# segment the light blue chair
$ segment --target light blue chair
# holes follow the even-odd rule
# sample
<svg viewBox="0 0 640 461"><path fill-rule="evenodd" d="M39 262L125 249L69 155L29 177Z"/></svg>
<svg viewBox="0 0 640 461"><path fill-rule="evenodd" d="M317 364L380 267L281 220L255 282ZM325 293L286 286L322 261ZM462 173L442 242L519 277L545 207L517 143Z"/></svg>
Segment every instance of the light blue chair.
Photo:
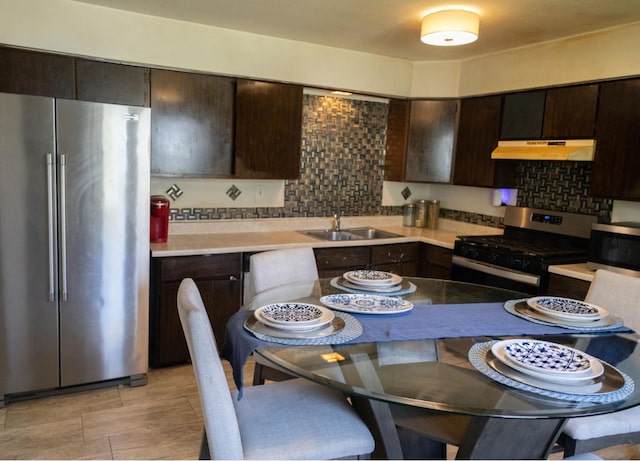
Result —
<svg viewBox="0 0 640 461"><path fill-rule="evenodd" d="M607 414L569 419L565 426L559 440L565 451L565 456L570 456L620 444L640 443L640 405L629 409ZM584 301L600 306L606 309L611 313L623 319L626 325L640 333L640 278L600 269L596 272Z"/></svg>
<svg viewBox="0 0 640 461"><path fill-rule="evenodd" d="M205 428L200 455L200 459L300 459L369 458L374 449L374 440L369 430L341 393L301 379L295 379L266 385L246 387L243 391L243 396L239 401L237 391L230 391L217 349L213 332L197 287L192 279L184 279L180 285L177 298L179 315L184 330L196 377L203 411Z"/></svg>

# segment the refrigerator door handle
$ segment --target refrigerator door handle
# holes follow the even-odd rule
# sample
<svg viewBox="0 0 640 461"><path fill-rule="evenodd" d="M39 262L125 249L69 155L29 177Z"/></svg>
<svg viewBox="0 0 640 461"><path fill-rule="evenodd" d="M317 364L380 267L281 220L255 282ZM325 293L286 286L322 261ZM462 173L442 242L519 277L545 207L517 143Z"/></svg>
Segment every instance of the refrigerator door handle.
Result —
<svg viewBox="0 0 640 461"><path fill-rule="evenodd" d="M54 214L54 181L53 158L52 154L48 153L46 157L47 165L47 176L48 210L48 246L49 268L49 302L55 302L55 257Z"/></svg>
<svg viewBox="0 0 640 461"><path fill-rule="evenodd" d="M61 300L67 302L67 254L66 221L66 157L64 154L60 154L59 164L60 166L60 245L60 262L61 266L60 270L61 274Z"/></svg>

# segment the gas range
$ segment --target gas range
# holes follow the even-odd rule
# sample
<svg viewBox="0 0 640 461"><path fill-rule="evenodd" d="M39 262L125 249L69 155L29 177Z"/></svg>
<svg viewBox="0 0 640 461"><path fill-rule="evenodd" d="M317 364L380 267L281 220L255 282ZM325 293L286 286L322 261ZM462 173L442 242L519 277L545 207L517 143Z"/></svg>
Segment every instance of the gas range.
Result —
<svg viewBox="0 0 640 461"><path fill-rule="evenodd" d="M591 227L597 220L597 216L562 212L553 212L545 210L522 207L507 207L504 220L505 226L503 235L464 236L458 238L454 246L453 275L455 280L480 283L539 294L546 292L549 265L582 262L587 260Z"/></svg>

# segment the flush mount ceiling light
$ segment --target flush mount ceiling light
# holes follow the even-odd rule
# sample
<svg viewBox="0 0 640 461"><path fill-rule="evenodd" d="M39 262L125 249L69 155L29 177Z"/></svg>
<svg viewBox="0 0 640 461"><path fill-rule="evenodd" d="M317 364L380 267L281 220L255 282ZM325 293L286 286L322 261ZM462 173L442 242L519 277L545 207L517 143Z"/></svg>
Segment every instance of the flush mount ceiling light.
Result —
<svg viewBox="0 0 640 461"><path fill-rule="evenodd" d="M422 20L421 37L421 41L427 44L439 46L454 46L467 44L476 41L478 37L479 23L479 15L475 12L464 10L442 10L425 15Z"/></svg>

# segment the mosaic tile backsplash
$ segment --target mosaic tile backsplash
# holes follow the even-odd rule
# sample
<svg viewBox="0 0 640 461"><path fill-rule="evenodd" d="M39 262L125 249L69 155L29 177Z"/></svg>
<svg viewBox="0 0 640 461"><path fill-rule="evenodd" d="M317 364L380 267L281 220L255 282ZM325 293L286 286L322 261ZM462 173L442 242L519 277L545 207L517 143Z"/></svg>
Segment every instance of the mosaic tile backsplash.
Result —
<svg viewBox="0 0 640 461"><path fill-rule="evenodd" d="M523 161L519 163L518 174L518 194L517 205L556 211L597 215L600 223L610 223L613 206L613 199L594 198L590 196L590 187L592 162L548 161Z"/></svg>
<svg viewBox="0 0 640 461"><path fill-rule="evenodd" d="M402 215L402 207L381 207L383 185L386 124L388 105L384 103L305 94L304 99L300 178L286 181L284 207L262 208L171 208L171 220L248 219L290 217L328 217L339 211L347 216L388 215ZM558 211L598 214L600 222L609 222L614 201L589 197L591 162L523 161L519 163L518 194L517 205ZM439 217L448 219L496 227L502 226L502 219L498 217L441 208Z"/></svg>

